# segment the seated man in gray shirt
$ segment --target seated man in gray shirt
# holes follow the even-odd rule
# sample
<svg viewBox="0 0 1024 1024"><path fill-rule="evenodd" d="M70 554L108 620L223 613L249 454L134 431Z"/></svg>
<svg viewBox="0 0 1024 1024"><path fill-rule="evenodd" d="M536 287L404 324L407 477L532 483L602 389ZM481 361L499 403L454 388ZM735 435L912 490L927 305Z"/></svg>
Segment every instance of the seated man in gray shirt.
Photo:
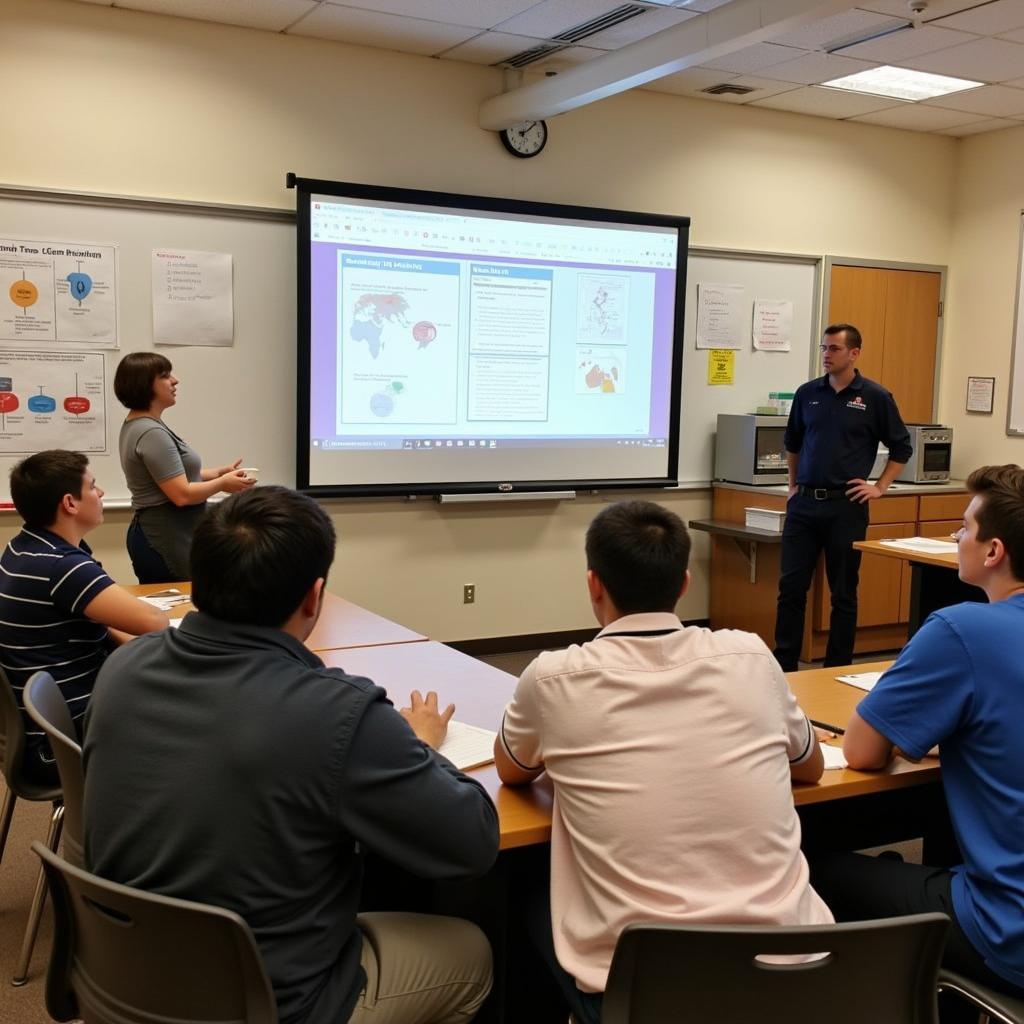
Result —
<svg viewBox="0 0 1024 1024"><path fill-rule="evenodd" d="M86 860L90 869L103 877L151 891L229 908L240 914L253 930L275 992L281 1024L319 1024L469 1021L491 988L491 952L483 934L466 920L414 914L357 914L365 849L425 879L455 879L481 874L495 862L498 846L497 814L484 790L437 753L451 711L439 715L434 694L399 713L373 682L328 667L303 645L317 621L336 542L332 522L314 500L282 487L261 487L235 495L209 511L196 530L192 549L193 611L173 630L139 640L111 656L100 673L91 703L85 755Z"/></svg>

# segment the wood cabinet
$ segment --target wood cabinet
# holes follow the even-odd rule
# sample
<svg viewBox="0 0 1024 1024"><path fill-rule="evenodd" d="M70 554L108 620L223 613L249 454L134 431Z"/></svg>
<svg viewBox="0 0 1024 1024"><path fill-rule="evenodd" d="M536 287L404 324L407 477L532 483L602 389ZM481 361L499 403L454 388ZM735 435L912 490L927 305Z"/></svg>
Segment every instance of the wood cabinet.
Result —
<svg viewBox="0 0 1024 1024"><path fill-rule="evenodd" d="M857 365L863 375L877 381L892 392L905 422L929 423L933 416L941 278L939 272L890 269L832 264L830 280L828 318L830 323L846 322L857 326L863 337L863 346Z"/></svg>
<svg viewBox="0 0 1024 1024"><path fill-rule="evenodd" d="M712 628L738 628L757 633L771 647L773 643L781 544L758 544L755 579L751 583L749 552L732 538L712 536L710 595L710 616ZM855 650L857 654L900 649L906 641L910 607L911 568L905 561L865 553L862 560L858 593L858 629ZM934 495L891 494L871 503L867 539L874 540L915 536L945 536L957 530L969 496L964 492L946 492ZM810 661L822 658L827 644L831 598L822 559L819 564L809 593L801 660ZM782 495L759 493L755 487L747 491L715 486L712 519L743 524L747 506L784 510L786 501Z"/></svg>

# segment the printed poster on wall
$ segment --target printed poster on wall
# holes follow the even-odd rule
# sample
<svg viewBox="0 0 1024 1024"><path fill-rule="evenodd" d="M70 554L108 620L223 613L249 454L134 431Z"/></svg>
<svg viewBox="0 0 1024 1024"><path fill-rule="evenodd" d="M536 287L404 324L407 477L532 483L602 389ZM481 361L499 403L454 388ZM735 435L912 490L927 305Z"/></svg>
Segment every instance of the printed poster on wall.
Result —
<svg viewBox="0 0 1024 1024"><path fill-rule="evenodd" d="M730 385L734 384L735 351L730 349L710 349L708 353L708 364L707 381L709 385Z"/></svg>
<svg viewBox="0 0 1024 1024"><path fill-rule="evenodd" d="M790 351L791 346L793 315L793 302L785 300L754 300L753 307L752 338L754 349L769 351Z"/></svg>
<svg viewBox="0 0 1024 1024"><path fill-rule="evenodd" d="M108 245L0 238L0 345L20 345L40 343L81 344L102 348L117 348L117 247Z"/></svg>
<svg viewBox="0 0 1024 1024"><path fill-rule="evenodd" d="M232 255L220 253L162 249L152 251L152 288L154 341L159 345L231 346L233 340Z"/></svg>
<svg viewBox="0 0 1024 1024"><path fill-rule="evenodd" d="M697 349L739 349L746 336L746 328L743 315L744 289L741 285L707 283L699 282L697 288L696 345Z"/></svg>
<svg viewBox="0 0 1024 1024"><path fill-rule="evenodd" d="M49 449L61 448L88 453L101 453L107 451L105 408L104 357L101 352L59 351L20 351L0 350L0 454L30 454Z"/></svg>

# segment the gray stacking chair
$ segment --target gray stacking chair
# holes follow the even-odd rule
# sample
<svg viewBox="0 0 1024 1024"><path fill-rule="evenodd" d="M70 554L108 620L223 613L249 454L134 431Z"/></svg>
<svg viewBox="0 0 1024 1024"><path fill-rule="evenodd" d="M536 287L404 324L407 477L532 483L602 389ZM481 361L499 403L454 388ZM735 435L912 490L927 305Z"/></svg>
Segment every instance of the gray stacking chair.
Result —
<svg viewBox="0 0 1024 1024"><path fill-rule="evenodd" d="M975 1005L984 1018L1004 1024L1024 1024L1024 999L1007 994L944 968L939 971L938 983L940 991L951 992Z"/></svg>
<svg viewBox="0 0 1024 1024"><path fill-rule="evenodd" d="M46 843L51 850L56 850L61 837L64 809L61 799L61 788L40 786L23 777L22 762L25 744L25 726L15 695L5 674L0 669L0 768L7 785L3 807L0 811L0 862L2 860L17 799L54 803ZM28 963L33 949L45 898L44 873L40 870L23 941L13 985L25 984Z"/></svg>
<svg viewBox="0 0 1024 1024"><path fill-rule="evenodd" d="M277 1024L276 1004L256 943L248 926L238 915L224 909L158 895L104 880L68 863L37 841L31 846L42 860L50 890L54 914L54 944L46 985L46 1009L59 1022L81 1019L87 1024L191 1024Z"/></svg>
<svg viewBox="0 0 1024 1024"><path fill-rule="evenodd" d="M943 914L920 915L837 925L797 927L730 925L708 926L630 925L621 934L615 950L603 1002L602 1024L670 1024L674 1021L716 1021L725 1024L791 1024L795 1020L823 1019L833 1024L932 1024L937 1021L937 973L950 920ZM758 955L827 953L826 957L803 963L765 963Z"/></svg>

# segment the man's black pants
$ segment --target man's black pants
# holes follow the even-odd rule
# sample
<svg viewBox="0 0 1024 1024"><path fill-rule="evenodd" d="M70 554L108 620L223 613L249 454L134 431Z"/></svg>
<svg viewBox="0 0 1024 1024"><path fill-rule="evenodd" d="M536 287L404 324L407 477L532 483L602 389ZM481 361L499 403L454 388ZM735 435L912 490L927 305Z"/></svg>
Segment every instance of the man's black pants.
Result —
<svg viewBox="0 0 1024 1024"><path fill-rule="evenodd" d="M849 501L845 497L821 500L798 493L787 504L781 551L781 559L774 655L784 671L797 671L799 653L803 636L807 595L820 554L824 550L826 571L831 594L830 630L824 661L824 666L845 665L852 661L857 619L857 591L861 553L852 548L853 541L865 539L868 522L868 505Z"/></svg>

